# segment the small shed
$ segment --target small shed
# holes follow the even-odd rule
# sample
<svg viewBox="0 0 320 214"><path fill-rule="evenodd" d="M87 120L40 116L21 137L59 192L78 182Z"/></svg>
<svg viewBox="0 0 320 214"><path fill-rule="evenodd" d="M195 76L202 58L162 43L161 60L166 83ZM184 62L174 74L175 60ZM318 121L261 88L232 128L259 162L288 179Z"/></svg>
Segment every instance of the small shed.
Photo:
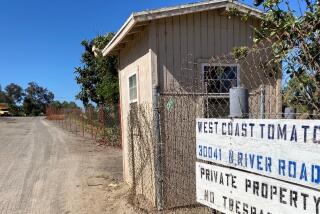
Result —
<svg viewBox="0 0 320 214"><path fill-rule="evenodd" d="M190 85L196 69L200 76L208 71L208 63L210 58L230 53L234 47L245 46L251 47L253 43L254 27L258 26L259 20L263 13L255 8L246 5L236 1L228 0L212 0L178 6L140 12L132 14L117 33L109 44L103 50L104 55L114 54L118 56L118 64L120 87L120 96L122 120L122 134L124 179L129 185L133 183L130 157L131 159L129 142L130 134L129 117L131 106L142 105L150 106L149 114L153 116L155 93L166 94L177 90L192 93ZM165 165L167 181L173 182L167 187L163 187L162 193L167 196L163 206L170 207L185 206L195 203L195 188L185 181L194 179L194 174L187 175L181 182L170 180L176 167L170 167ZM157 180L155 171L156 161L153 153L142 165L148 165L144 170L152 173L144 173L138 182L140 186L138 194L144 195L155 206L157 199ZM235 62L230 64L224 64L224 71L230 73L228 80L232 79L226 88L217 89L217 93L227 93L230 86L247 86L247 78L242 78L248 75L253 77L261 76L259 69L249 74L245 66L240 68ZM280 96L281 86L281 74L273 81L266 81L267 92ZM281 100L274 100L265 109L270 112L281 112ZM244 20L239 16L230 16L225 12L234 8L244 14L250 14L248 19ZM195 170L195 149L188 150L190 158L187 167ZM169 137L162 137L165 152L173 149ZM165 163L177 162L177 157L164 153ZM163 128L160 133L168 136L175 135L172 130ZM191 139L187 140L181 139L181 148L186 144L195 144ZM191 120L193 121L195 117L204 117L210 110L208 111L200 111ZM250 92L259 90L260 86L250 83ZM180 193L189 198L180 197L181 201L174 200ZM204 108L203 102L198 100L200 104L198 108ZM164 118L168 116L160 113L160 118ZM156 128L150 122L150 129ZM185 103L186 107L192 103ZM224 106L220 111L225 111ZM179 131L179 126L174 129ZM173 191L174 187L179 190ZM177 135L175 141L179 140ZM186 159L183 164L186 166ZM176 187L181 184L181 188ZM133 142L137 144L142 142Z"/></svg>

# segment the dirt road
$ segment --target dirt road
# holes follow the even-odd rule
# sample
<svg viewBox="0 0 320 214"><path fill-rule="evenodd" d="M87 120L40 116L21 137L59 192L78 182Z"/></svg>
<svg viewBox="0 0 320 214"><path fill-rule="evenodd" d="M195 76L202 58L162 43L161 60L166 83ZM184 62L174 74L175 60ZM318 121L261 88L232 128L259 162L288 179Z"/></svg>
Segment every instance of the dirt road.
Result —
<svg viewBox="0 0 320 214"><path fill-rule="evenodd" d="M121 151L119 149L109 148L107 149L96 146L91 142L64 131L53 123L47 121L43 118L0 118L0 213L12 213L16 214L25 213L52 213L56 214L65 213L108 213L106 210L106 187L115 185L121 177L122 171Z"/></svg>

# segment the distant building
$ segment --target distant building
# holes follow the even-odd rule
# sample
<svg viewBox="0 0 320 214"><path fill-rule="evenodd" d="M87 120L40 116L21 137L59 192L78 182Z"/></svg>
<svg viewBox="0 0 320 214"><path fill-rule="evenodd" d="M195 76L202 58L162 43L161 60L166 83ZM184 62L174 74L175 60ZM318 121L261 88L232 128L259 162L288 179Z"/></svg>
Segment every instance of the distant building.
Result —
<svg viewBox="0 0 320 214"><path fill-rule="evenodd" d="M10 116L9 107L9 105L5 103L0 103L0 116Z"/></svg>

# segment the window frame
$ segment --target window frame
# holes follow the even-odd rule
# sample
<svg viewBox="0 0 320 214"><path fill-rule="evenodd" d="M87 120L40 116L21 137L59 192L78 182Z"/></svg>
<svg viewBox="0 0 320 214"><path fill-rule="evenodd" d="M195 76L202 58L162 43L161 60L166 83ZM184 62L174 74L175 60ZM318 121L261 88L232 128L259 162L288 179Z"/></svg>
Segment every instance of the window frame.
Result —
<svg viewBox="0 0 320 214"><path fill-rule="evenodd" d="M237 87L241 86L240 85L240 67L241 69L240 64L236 63L222 63L224 64L218 63L212 63L214 64L206 63L201 63L201 71L202 81L204 93L206 93L205 84L205 67L235 67L237 68L236 75L237 75L236 79L237 83ZM229 94L229 92L225 93L221 93L217 92L219 93L207 93L210 94Z"/></svg>
<svg viewBox="0 0 320 214"><path fill-rule="evenodd" d="M127 81L128 87L128 96L129 104L133 103L137 103L138 101L138 90L139 92L138 87L138 76L137 72L135 72L129 75L127 80L128 82ZM130 84L130 78L134 76L136 76L136 97L135 99L131 99L130 94L130 89L131 91Z"/></svg>
<svg viewBox="0 0 320 214"><path fill-rule="evenodd" d="M225 64L215 63L211 64L206 62L207 63L201 63L201 72L203 92L205 95L203 98L203 104L202 113L203 117L208 118L213 117L210 115L209 106L209 100L212 99L214 100L219 99L229 99L229 92L225 93L208 93L208 89L205 87L209 87L205 84L205 67L215 66L217 67L221 66L222 67L235 67L237 68L236 72L236 77L237 87L239 87L241 83L240 80L240 74L241 70L240 64L234 63L223 63Z"/></svg>

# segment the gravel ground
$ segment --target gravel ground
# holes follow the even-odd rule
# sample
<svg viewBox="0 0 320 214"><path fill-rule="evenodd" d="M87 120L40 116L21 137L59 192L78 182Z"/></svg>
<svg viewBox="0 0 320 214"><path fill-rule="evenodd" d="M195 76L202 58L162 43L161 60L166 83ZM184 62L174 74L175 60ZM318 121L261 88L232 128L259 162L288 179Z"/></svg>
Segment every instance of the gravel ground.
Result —
<svg viewBox="0 0 320 214"><path fill-rule="evenodd" d="M126 188L121 186L122 168L122 163L121 150L113 148L106 148L98 147L89 140L74 136L60 128L57 125L42 118L0 118L0 213L12 213L16 214L25 213L61 213L65 214L70 213L112 213L109 207L115 205L110 198L112 198L112 187L119 185L119 190ZM125 207L121 206L120 210Z"/></svg>

